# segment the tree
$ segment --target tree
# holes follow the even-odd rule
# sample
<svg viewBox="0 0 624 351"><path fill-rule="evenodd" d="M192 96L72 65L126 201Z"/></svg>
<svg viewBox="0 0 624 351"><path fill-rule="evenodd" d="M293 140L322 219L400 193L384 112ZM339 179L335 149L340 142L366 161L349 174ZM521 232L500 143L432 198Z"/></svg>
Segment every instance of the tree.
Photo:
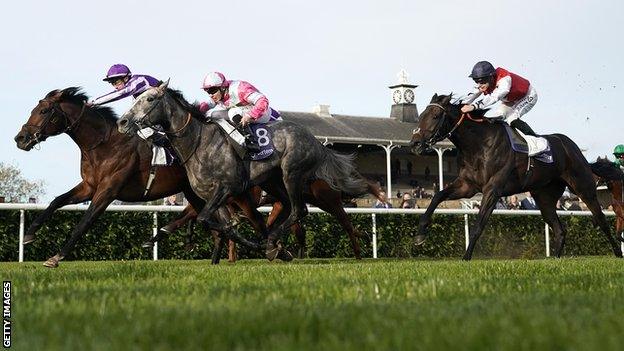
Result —
<svg viewBox="0 0 624 351"><path fill-rule="evenodd" d="M45 194L45 184L43 180L39 180L32 182L24 178L20 169L15 165L0 162L0 197L4 197L7 202L26 202L31 198L38 198Z"/></svg>

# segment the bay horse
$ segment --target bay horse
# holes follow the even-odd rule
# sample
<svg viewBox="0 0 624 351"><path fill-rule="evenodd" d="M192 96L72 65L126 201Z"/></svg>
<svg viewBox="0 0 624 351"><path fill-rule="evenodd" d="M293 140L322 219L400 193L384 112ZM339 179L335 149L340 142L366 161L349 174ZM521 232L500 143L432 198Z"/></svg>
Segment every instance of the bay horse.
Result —
<svg viewBox="0 0 624 351"><path fill-rule="evenodd" d="M435 94L419 118L418 128L414 132L410 144L414 152L422 154L437 142L447 138L458 148L459 176L442 190L436 193L425 212L420 218L418 231L414 243L418 246L425 241L432 214L441 201L471 197L480 191L484 195L476 222L470 231L468 247L463 257L464 260L471 260L476 243L500 197L529 191L536 201L546 223L551 226L559 241L556 251L557 258L562 255L566 232L556 213L556 203L567 186L582 199L592 213L594 224L599 226L609 243L616 257L622 257L622 252L611 234L605 217L598 203L592 169L579 148L573 141L563 134L543 135L549 142L554 161L551 165L534 159L531 171L527 171L528 158L526 154L513 152L503 123L491 123L482 117L483 111L463 115L460 110L463 105L451 103L452 96L439 95Z"/></svg>
<svg viewBox="0 0 624 351"><path fill-rule="evenodd" d="M349 194L364 193L369 186L355 170L351 156L339 154L325 147L306 129L292 122L282 121L273 123L270 128L273 133L274 154L265 160L250 162L243 161L232 148L216 123L205 123L205 117L197 107L187 102L179 91L168 89L168 81L159 86L149 89L139 96L131 108L117 122L119 131L125 133L133 132L137 125L144 127L159 125L163 128L186 170L191 185L196 194L206 201L206 205L200 212L197 219L215 229L219 230L228 224L219 220L216 224L210 220L212 215L230 197L244 193L252 186L259 185L266 191L276 197L284 206L267 238L266 257L272 261L282 249L279 239L282 232L308 214L303 197L303 191L312 179L322 179L335 190Z"/></svg>
<svg viewBox="0 0 624 351"><path fill-rule="evenodd" d="M183 192L190 203L177 219L160 229L161 232L172 232L197 216L196 208L202 208L205 202L192 191L184 168L178 165L157 168L153 184L145 197L144 193L151 165L152 152L150 146L136 135L127 135L118 132L116 124L117 119L113 111L107 107L90 107L85 104L88 99L76 86L60 90L54 90L47 94L33 109L29 118L14 139L20 149L28 151L49 137L64 133L71 137L81 150L81 162L80 169L82 180L69 191L55 198L50 204L32 223L25 234L25 243L33 242L37 231L56 209L66 205L79 203L91 200L89 207L58 254L47 260L43 266L54 268L71 250L79 239L90 227L112 201L116 199L129 202L150 201ZM242 208L256 230L260 232L266 232L263 216L256 216L245 197L232 199ZM224 207L218 211L217 216L224 218L231 218ZM237 236L233 228L230 232L238 240L253 247L255 245ZM218 257L213 252L213 263L218 263Z"/></svg>
<svg viewBox="0 0 624 351"><path fill-rule="evenodd" d="M596 184L604 183L611 194L611 205L616 216L616 224L615 222L616 235L620 240L624 241L624 187L623 183L624 179L624 173L621 169L606 158L598 158L596 162L590 164L592 170L596 175L597 171L605 176L594 176Z"/></svg>

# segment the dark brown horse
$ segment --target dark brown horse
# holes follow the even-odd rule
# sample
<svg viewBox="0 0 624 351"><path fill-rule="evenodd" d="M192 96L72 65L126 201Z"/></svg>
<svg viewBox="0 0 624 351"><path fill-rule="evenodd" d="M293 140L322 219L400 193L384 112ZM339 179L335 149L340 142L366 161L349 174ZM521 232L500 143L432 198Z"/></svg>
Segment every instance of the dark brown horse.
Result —
<svg viewBox="0 0 624 351"><path fill-rule="evenodd" d="M470 260L476 243L484 228L488 219L500 197L530 191L536 201L544 219L553 229L559 241L556 253L559 258L563 251L566 233L556 213L556 203L567 186L582 199L592 213L594 222L601 230L609 242L616 257L622 257L622 251L611 234L607 222L598 202L592 169L576 144L566 136L561 134L543 135L548 140L553 155L554 163L549 164L534 160L532 168L529 172L527 154L513 152L503 123L490 123L486 120L473 118L460 112L461 105L451 104L451 96L440 96L436 94L421 115L418 127L414 132L411 145L416 153L423 153L438 141L448 138L458 149L459 176L445 188L434 196L426 211L420 218L418 234L415 239L415 244L422 244L425 240L432 213L443 200L471 197L479 192L483 193L483 199L476 223L470 231L469 244L463 259Z"/></svg>
<svg viewBox="0 0 624 351"><path fill-rule="evenodd" d="M306 203L311 204L334 216L348 236L356 259L361 259L361 249L358 240L362 235L353 225L343 207L344 201L350 198L348 194L344 194L331 188L324 180L315 180L310 183L309 188L305 189L303 196ZM270 196L262 197L262 192L261 188L256 186L251 189L251 193L255 203L260 206L269 204L273 206L267 221L267 227L270 229L283 209L283 205L278 201ZM304 227L298 222L291 227L291 231L295 236L298 245L296 258L304 258L306 249L306 236ZM372 182L368 182L368 193L381 200L379 187ZM228 259L231 262L236 261L234 244L230 242Z"/></svg>
<svg viewBox="0 0 624 351"><path fill-rule="evenodd" d="M75 245L78 240L114 199L131 202L156 200L183 191L190 204L176 220L161 229L170 233L198 215L194 208L202 208L205 202L194 193L190 187L184 168L180 166L158 167L156 172L154 181L146 196L144 194L150 170L152 153L149 145L135 135L129 135L118 133L116 124L117 118L111 109L106 107L88 107L85 103L88 97L74 87L61 90L55 90L46 95L33 109L29 118L15 138L18 147L27 151L50 136L67 133L81 149L81 173L82 181L69 191L55 198L46 209L33 222L25 235L25 243L35 241L35 233L52 214L55 210L65 205L79 203L91 200L91 204L65 244L58 254L47 260L44 265L48 267L56 267ZM266 229L263 217L252 210L246 213L255 229L264 233ZM240 208L247 209L256 208L250 205L246 196L229 200L240 204ZM230 216L226 208L221 208L217 215L226 219ZM216 253L213 257L213 263L218 263L218 257ZM236 238L247 244L254 245L240 238Z"/></svg>
<svg viewBox="0 0 624 351"><path fill-rule="evenodd" d="M616 234L619 240L624 241L624 185L623 187L624 173L620 168L607 159L598 158L596 162L590 164L592 171L596 174L608 174L608 176L601 177L596 175L595 180L597 184L604 183L610 192L611 196L611 205L616 215Z"/></svg>

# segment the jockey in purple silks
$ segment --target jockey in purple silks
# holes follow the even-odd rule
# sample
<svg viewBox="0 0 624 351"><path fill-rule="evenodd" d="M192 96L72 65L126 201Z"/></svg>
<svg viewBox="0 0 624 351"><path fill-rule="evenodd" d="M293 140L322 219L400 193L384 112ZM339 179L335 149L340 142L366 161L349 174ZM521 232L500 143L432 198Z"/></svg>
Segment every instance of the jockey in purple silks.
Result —
<svg viewBox="0 0 624 351"><path fill-rule="evenodd" d="M161 81L148 75L133 75L128 67L123 64L114 64L108 71L105 78L103 80L111 84L116 90L100 97L90 102L89 105L94 106L106 104L115 101L131 96L136 99L141 94L151 87L156 87L160 85ZM138 136L145 140L150 140L153 144L165 148L169 154L169 159L174 159L175 153L170 150L169 143L164 133L163 133L158 126L153 128L149 127L137 131Z"/></svg>
<svg viewBox="0 0 624 351"><path fill-rule="evenodd" d="M108 71L106 76L103 80L113 85L116 90L100 97L90 102L91 105L101 105L122 99L132 95L135 98L149 88L158 86L161 82L157 79L147 75L133 75L128 67L122 64L114 64Z"/></svg>

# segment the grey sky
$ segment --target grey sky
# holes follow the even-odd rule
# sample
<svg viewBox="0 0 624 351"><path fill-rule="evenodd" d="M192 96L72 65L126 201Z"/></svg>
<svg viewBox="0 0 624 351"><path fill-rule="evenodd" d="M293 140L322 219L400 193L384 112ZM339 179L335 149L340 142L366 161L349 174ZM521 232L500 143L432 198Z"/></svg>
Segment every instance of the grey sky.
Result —
<svg viewBox="0 0 624 351"><path fill-rule="evenodd" d="M415 90L420 111L434 93L467 93L473 85L467 76L474 62L484 59L526 77L538 89L539 103L524 119L539 133L565 133L587 150L586 156L591 159L611 152L615 144L622 143L619 110L624 84L621 35L624 31L624 1L451 1L270 1L110 1L93 4L82 1L62 1L50 2L25 0L5 3L0 21L2 37L0 74L3 84L0 105L4 127L0 129L1 161L17 164L29 179L47 179L46 201L74 186L79 180L79 151L67 136L52 137L37 150L25 152L16 148L13 138L38 101L50 90L81 85L89 96L96 97L111 90L101 79L111 64L124 62L136 73L149 74L161 79L171 78L171 86L182 90L190 101L205 98L198 85L209 70L221 70L228 78L248 80L266 94L274 108L291 111L310 111L315 104L328 103L334 113L368 116L388 116L390 108L389 84L396 83L398 70L405 68L410 74L410 82L421 85ZM112 104L120 115L129 105L129 101Z"/></svg>

